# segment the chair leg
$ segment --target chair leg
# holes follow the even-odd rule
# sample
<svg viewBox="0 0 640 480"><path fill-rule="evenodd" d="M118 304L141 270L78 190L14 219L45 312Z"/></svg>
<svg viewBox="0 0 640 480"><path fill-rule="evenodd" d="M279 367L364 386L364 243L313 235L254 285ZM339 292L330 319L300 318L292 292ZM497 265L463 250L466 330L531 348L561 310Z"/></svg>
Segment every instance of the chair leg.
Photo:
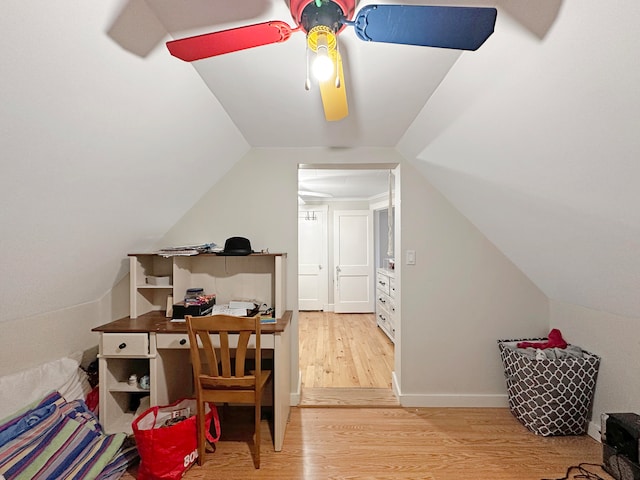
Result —
<svg viewBox="0 0 640 480"><path fill-rule="evenodd" d="M197 416L196 420L197 428L197 439L198 461L198 465L200 466L204 465L206 448L205 427L205 407L204 402L198 400L197 405Z"/></svg>
<svg viewBox="0 0 640 480"><path fill-rule="evenodd" d="M261 432L260 428L261 420L261 406L259 401L256 401L255 408L255 432L254 441L255 455L254 464L256 469L260 469L260 454Z"/></svg>

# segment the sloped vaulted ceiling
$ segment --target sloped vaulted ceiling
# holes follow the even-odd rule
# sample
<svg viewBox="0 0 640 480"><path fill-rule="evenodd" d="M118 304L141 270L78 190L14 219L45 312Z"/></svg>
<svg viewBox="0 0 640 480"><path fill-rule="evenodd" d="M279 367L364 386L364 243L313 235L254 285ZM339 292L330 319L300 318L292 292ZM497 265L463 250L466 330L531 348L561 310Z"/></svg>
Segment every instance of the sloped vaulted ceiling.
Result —
<svg viewBox="0 0 640 480"><path fill-rule="evenodd" d="M3 47L0 57L0 130L2 170L0 176L0 247L2 251L0 293L0 321L26 317L100 299L128 270L123 253L150 248L250 147L214 96L186 64L176 64L162 51L155 51L143 58L125 51L105 34L118 2L29 2L3 0L0 18L0 37Z"/></svg>
<svg viewBox="0 0 640 480"><path fill-rule="evenodd" d="M563 2L555 23L542 40L525 34L516 23L503 21L496 43L474 56L463 56L407 132L398 148L411 159L433 184L535 282L550 298L622 315L640 318L640 97L640 39L636 33L640 17L640 2L626 1L612 5L592 0ZM466 85L479 79L480 87L469 92Z"/></svg>
<svg viewBox="0 0 640 480"><path fill-rule="evenodd" d="M168 39L272 19L291 21L285 0L128 0L45 2L3 0L1 22L0 124L2 173L0 177L2 272L0 320L20 318L100 298L126 270L121 253L152 246L250 147L396 147L551 298L640 318L639 183L640 40L636 33L640 18L640 2L624 0L612 4L595 0L499 1L495 34L475 53L363 43L344 35L343 47L351 113L346 121L328 125L323 119L318 91L305 92L303 38L205 61L194 67L169 56L162 43ZM36 303L14 301L33 289L41 296ZM438 4L481 5L471 0ZM407 0L409 4L437 3Z"/></svg>

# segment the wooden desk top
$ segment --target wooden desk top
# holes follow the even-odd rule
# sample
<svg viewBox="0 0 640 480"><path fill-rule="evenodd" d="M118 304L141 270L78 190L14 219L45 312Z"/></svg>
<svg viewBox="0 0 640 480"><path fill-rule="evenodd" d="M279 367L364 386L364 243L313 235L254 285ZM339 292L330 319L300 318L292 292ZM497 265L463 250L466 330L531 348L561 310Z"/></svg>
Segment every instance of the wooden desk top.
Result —
<svg viewBox="0 0 640 480"><path fill-rule="evenodd" d="M186 322L173 322L165 316L163 311L154 311L132 319L128 316L94 328L91 331L106 333L163 333L167 334L172 333L178 334L187 332ZM275 324L261 324L261 334L277 333L283 332L290 322L292 315L292 311L285 311L283 316L277 320Z"/></svg>

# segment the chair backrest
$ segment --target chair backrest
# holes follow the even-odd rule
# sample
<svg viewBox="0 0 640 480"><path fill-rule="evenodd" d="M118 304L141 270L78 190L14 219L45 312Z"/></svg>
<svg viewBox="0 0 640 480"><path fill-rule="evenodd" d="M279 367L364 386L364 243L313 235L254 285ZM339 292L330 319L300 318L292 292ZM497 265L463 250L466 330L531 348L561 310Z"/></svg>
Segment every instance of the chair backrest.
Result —
<svg viewBox="0 0 640 480"><path fill-rule="evenodd" d="M191 348L191 358L194 371L194 378L196 389L211 390L243 390L254 391L256 387L256 378L261 378L260 321L259 316L251 317L239 317L220 314L209 316L199 317L185 316ZM255 366L251 373L247 368L246 359L250 338L255 335ZM212 341L217 336L219 340L219 349L217 353ZM199 340L207 363L202 362L198 340ZM233 340L237 335L237 344Z"/></svg>

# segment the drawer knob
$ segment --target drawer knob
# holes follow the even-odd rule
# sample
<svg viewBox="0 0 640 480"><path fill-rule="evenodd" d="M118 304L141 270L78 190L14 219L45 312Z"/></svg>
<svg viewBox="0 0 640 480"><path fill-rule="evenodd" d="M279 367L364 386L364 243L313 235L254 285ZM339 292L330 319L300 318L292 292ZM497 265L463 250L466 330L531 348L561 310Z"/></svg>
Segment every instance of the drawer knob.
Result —
<svg viewBox="0 0 640 480"><path fill-rule="evenodd" d="M117 347L121 350L125 348L126 348L127 344L126 346L126 343L122 342L124 343L122 343Z"/></svg>
<svg viewBox="0 0 640 480"><path fill-rule="evenodd" d="M186 339L181 339L179 342L180 345L185 345L187 343Z"/></svg>

